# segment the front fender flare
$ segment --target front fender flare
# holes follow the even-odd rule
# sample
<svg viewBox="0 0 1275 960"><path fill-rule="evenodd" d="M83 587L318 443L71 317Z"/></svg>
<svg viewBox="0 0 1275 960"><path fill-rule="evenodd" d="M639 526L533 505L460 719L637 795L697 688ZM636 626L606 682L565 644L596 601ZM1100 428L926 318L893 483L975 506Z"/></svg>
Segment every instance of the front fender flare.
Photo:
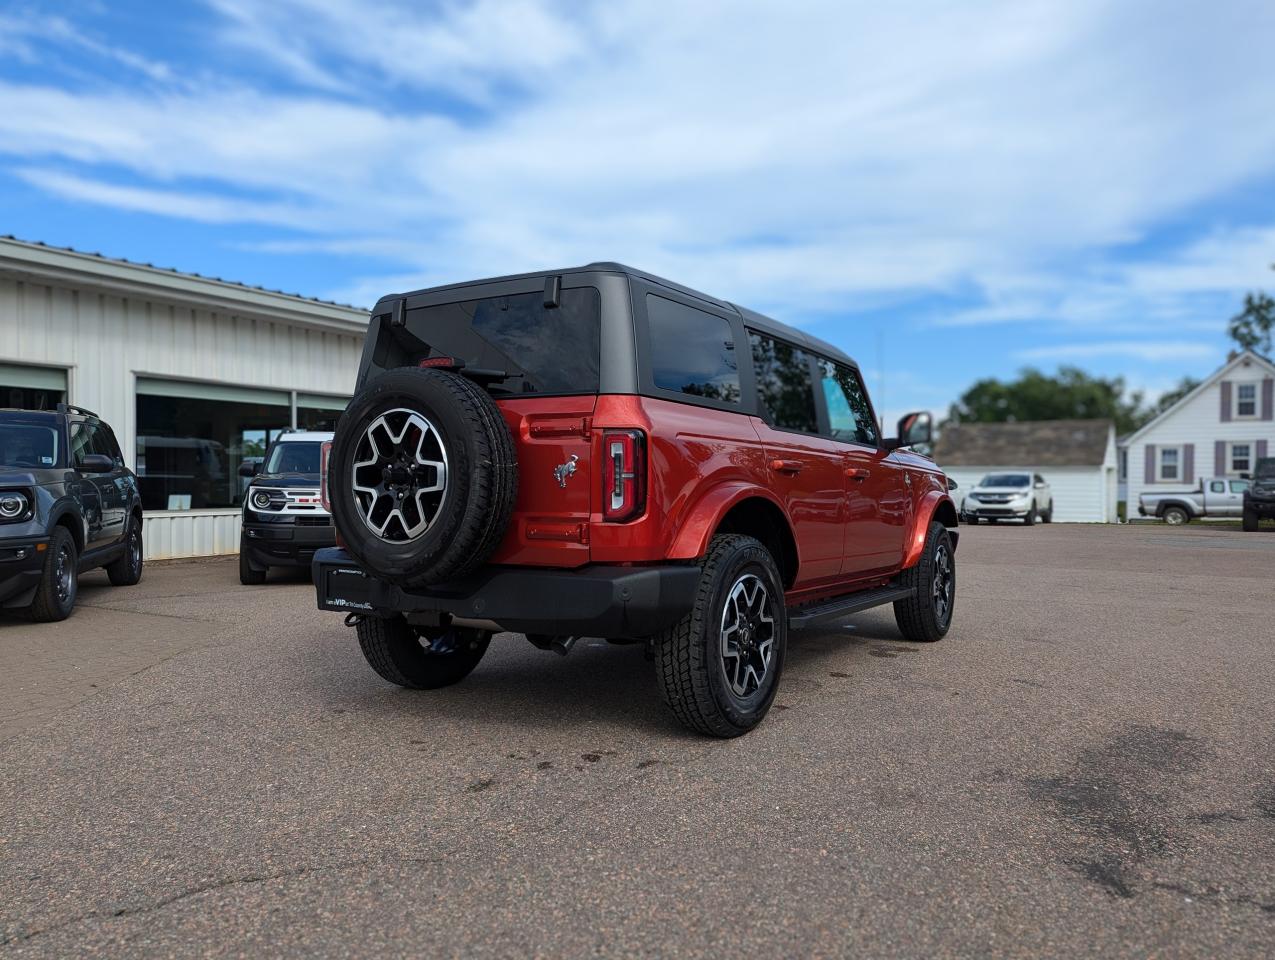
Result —
<svg viewBox="0 0 1275 960"><path fill-rule="evenodd" d="M762 487L742 481L728 481L717 485L687 507L685 517L672 542L669 553L670 559L695 559L705 555L714 532L728 512L735 506L745 500L753 498L764 499L777 508L791 531L792 525L780 501L774 494Z"/></svg>
<svg viewBox="0 0 1275 960"><path fill-rule="evenodd" d="M925 495L917 506L911 527L905 540L904 557L902 567L906 569L916 565L920 560L923 553L930 525L945 503L950 509L954 518L958 515L954 502L945 491L931 491Z"/></svg>

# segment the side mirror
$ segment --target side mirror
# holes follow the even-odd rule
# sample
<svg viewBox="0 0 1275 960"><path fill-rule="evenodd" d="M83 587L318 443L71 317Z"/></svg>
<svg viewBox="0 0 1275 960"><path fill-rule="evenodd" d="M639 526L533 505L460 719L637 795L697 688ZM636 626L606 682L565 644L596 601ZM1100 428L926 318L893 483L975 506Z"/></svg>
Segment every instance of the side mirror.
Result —
<svg viewBox="0 0 1275 960"><path fill-rule="evenodd" d="M896 438L885 441L885 448L890 450L921 445L927 445L932 442L933 426L933 416L928 412L915 412L906 415L898 421L898 430Z"/></svg>
<svg viewBox="0 0 1275 960"><path fill-rule="evenodd" d="M1247 481L1251 479L1251 475L1248 473L1240 473L1240 479Z"/></svg>
<svg viewBox="0 0 1275 960"><path fill-rule="evenodd" d="M1035 489L1043 489L1048 485L1043 481L1035 483Z"/></svg>
<svg viewBox="0 0 1275 960"><path fill-rule="evenodd" d="M115 462L111 457L101 454L87 454L80 459L77 468L80 472L98 474L112 472L115 468Z"/></svg>
<svg viewBox="0 0 1275 960"><path fill-rule="evenodd" d="M947 489L950 491L956 490L959 486L959 485L955 480L950 477L946 477L947 485Z"/></svg>
<svg viewBox="0 0 1275 960"><path fill-rule="evenodd" d="M259 473L261 464L259 462L249 461L241 464L238 469L238 475L242 477L253 477Z"/></svg>

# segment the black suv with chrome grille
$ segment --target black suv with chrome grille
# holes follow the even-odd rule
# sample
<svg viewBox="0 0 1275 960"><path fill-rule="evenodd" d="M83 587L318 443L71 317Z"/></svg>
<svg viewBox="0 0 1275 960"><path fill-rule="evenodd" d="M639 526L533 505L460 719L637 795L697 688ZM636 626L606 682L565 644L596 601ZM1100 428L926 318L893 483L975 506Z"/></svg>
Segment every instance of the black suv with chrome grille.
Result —
<svg viewBox="0 0 1275 960"><path fill-rule="evenodd" d="M0 410L0 606L24 611L36 622L62 621L72 613L78 590L78 573L104 566L113 585L134 585L141 579L143 564L142 509L137 478L127 466L111 428L92 412L61 403L52 411Z"/></svg>
<svg viewBox="0 0 1275 960"><path fill-rule="evenodd" d="M269 567L281 566L308 569L317 548L335 546L335 533L331 516L321 503L320 479L324 447L330 445L333 433L313 431L286 431L273 442L263 462L243 464L240 474L252 478L244 497L239 563L241 584L252 585L264 583Z"/></svg>

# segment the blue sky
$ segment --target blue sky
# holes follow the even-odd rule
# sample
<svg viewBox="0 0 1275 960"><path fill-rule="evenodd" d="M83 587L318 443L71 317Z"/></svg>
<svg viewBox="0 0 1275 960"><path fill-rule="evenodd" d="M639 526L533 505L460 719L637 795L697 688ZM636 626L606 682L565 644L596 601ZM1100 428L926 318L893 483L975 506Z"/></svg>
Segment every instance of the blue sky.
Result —
<svg viewBox="0 0 1275 960"><path fill-rule="evenodd" d="M857 356L889 418L909 407L942 409L976 378L1071 362L1155 393L1213 369L1226 355L1225 323L1248 289L1275 287L1275 155L1274 5L1267 2L832 2L501 0L366 3L359 0L207 0L191 3L0 0L0 233L363 305L392 290L599 259L623 260L799 324Z"/></svg>

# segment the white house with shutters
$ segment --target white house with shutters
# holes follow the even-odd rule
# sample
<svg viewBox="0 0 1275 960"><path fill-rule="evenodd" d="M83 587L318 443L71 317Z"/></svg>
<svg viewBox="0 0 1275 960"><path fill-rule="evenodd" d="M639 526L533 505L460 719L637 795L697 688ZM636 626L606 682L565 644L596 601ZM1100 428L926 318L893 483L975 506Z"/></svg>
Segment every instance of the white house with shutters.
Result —
<svg viewBox="0 0 1275 960"><path fill-rule="evenodd" d="M1165 487L1195 487L1204 477L1240 477L1251 472L1256 460L1275 452L1275 364L1250 350L1233 356L1227 363L1186 396L1125 440L1123 453L1127 455L1128 495L1132 515L1139 495Z"/></svg>

